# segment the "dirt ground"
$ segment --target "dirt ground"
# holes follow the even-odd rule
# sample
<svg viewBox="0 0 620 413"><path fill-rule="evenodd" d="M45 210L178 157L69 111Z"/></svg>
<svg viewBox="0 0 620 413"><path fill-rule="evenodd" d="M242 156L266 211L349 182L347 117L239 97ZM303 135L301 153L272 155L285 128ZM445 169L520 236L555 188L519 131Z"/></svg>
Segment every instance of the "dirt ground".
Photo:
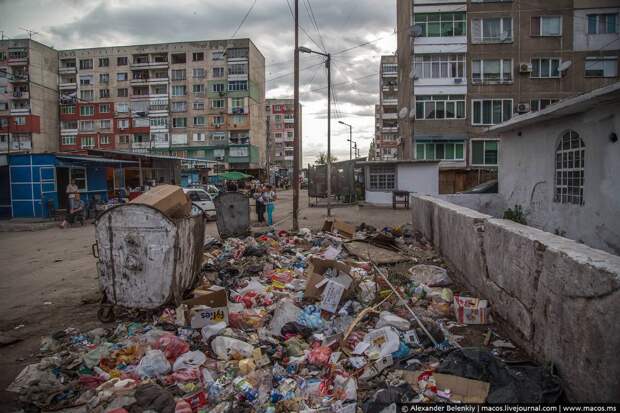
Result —
<svg viewBox="0 0 620 413"><path fill-rule="evenodd" d="M62 230L58 228L32 232L0 232L0 262L2 266L0 280L0 341L13 337L20 340L14 344L1 345L0 369L3 373L0 378L0 411L8 411L14 407L15 394L4 391L23 367L37 361L41 338L69 327L88 330L102 325L96 318L98 306L98 287L95 258L91 255L91 246L94 241L94 228L91 223L83 227L75 227ZM358 224L363 222L378 227L401 225L410 221L411 211L363 206L334 207L332 215L347 222ZM324 208L308 208L307 192L303 191L300 201L300 226L319 230L327 214ZM292 191L280 193L274 219L277 228L290 229L292 224ZM216 223L210 222L207 226L207 234L217 236Z"/></svg>

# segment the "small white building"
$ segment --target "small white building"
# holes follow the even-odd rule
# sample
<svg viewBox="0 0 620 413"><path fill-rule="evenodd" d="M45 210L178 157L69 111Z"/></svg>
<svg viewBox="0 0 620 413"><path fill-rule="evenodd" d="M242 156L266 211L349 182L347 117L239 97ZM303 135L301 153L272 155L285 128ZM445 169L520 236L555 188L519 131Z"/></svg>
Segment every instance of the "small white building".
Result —
<svg viewBox="0 0 620 413"><path fill-rule="evenodd" d="M523 208L528 225L582 242L592 247L601 249L620 255L620 111L620 82L560 102L540 111L518 116L488 130L502 139L499 163L499 191L507 208L519 205Z"/></svg>
<svg viewBox="0 0 620 413"><path fill-rule="evenodd" d="M365 180L365 199L367 203L375 205L392 205L392 195L394 191L404 191L427 195L437 195L439 191L439 161L393 160L377 161L358 162L357 165L364 168Z"/></svg>

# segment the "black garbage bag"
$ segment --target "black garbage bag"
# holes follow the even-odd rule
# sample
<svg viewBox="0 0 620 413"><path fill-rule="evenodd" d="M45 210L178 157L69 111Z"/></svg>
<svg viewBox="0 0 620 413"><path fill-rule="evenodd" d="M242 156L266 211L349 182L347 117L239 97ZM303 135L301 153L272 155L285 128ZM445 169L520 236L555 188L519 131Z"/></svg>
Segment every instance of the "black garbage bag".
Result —
<svg viewBox="0 0 620 413"><path fill-rule="evenodd" d="M496 357L488 350L484 348L463 348L451 351L441 363L437 370L440 373L488 382L490 383L490 391L487 399L487 403L555 403L562 397L563 391L558 377L552 374L542 367L528 364L515 364L508 365Z"/></svg>
<svg viewBox="0 0 620 413"><path fill-rule="evenodd" d="M130 413L134 413L141 412L145 410L150 410L162 413L174 413L176 404L173 396L169 391L155 384L144 384L137 387L135 393L136 402L130 410Z"/></svg>
<svg viewBox="0 0 620 413"><path fill-rule="evenodd" d="M397 387L388 387L379 389L368 399L363 403L363 413L370 413L379 412L393 404L404 403L410 402L412 400L417 396L413 391L410 385L405 383Z"/></svg>

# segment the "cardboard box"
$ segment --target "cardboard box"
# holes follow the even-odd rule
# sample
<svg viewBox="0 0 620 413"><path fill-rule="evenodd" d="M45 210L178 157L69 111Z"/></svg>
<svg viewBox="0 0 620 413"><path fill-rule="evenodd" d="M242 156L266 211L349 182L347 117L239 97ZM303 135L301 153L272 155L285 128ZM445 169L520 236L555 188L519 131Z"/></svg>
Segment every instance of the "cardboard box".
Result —
<svg viewBox="0 0 620 413"><path fill-rule="evenodd" d="M324 232L336 232L341 235L347 238L353 238L356 232L356 227L353 225L335 219L333 220L328 220L324 221L324 224L322 230Z"/></svg>
<svg viewBox="0 0 620 413"><path fill-rule="evenodd" d="M304 294L304 298L312 300L317 300L322 299L325 288L329 280L322 275L331 267L339 271L340 275L336 278L330 279L346 287L341 298L348 299L353 297L357 281L350 273L352 268L345 263L333 260L325 260L314 257L310 259L309 265L306 271L308 278Z"/></svg>
<svg viewBox="0 0 620 413"><path fill-rule="evenodd" d="M191 202L181 187L172 185L159 185L134 199L129 203L143 204L151 206L157 209L170 218L181 218L190 216L192 206Z"/></svg>
<svg viewBox="0 0 620 413"><path fill-rule="evenodd" d="M432 376L436 381L438 391L442 391L451 390L450 402L467 403L484 403L487 399L490 388L490 383L460 377L451 375L437 373L433 373ZM416 392L418 389L418 377L424 372L420 371L411 372L413 371L400 370L403 374L403 379L409 383Z"/></svg>
<svg viewBox="0 0 620 413"><path fill-rule="evenodd" d="M229 314L227 292L223 287L215 286L207 288L199 288L193 291L194 298L183 301L179 310L181 314L176 317L182 316L181 324L186 325L191 325L191 327L196 329L204 327L208 325L215 324L223 321L228 325L228 316Z"/></svg>
<svg viewBox="0 0 620 413"><path fill-rule="evenodd" d="M454 309L457 322L464 324L487 324L489 321L489 316L490 310L487 300L481 300L477 298L456 296L454 298Z"/></svg>

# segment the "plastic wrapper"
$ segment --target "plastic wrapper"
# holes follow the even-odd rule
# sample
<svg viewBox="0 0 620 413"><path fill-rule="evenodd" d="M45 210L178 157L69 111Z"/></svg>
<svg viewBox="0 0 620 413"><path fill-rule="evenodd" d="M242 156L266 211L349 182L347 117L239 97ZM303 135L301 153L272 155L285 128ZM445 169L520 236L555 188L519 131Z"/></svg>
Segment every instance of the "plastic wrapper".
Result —
<svg viewBox="0 0 620 413"><path fill-rule="evenodd" d="M398 330L405 331L410 329L411 325L409 321L390 312L386 311L382 311L380 314L379 320L376 325L377 328L383 328L381 327L391 326L397 328Z"/></svg>
<svg viewBox="0 0 620 413"><path fill-rule="evenodd" d="M158 342L158 346L157 348L161 350L169 361L173 362L181 355L189 351L189 344L175 335L170 334L161 337Z"/></svg>
<svg viewBox="0 0 620 413"><path fill-rule="evenodd" d="M324 328L325 323L321 316L321 311L317 306L311 305L306 307L299 315L297 319L298 323L306 327L310 328L314 330L320 330Z"/></svg>
<svg viewBox="0 0 620 413"><path fill-rule="evenodd" d="M141 377L152 377L150 378L161 376L166 374L170 371L171 367L164 353L160 350L149 350L140 361L136 370L136 373Z"/></svg>
<svg viewBox="0 0 620 413"><path fill-rule="evenodd" d="M221 336L216 336L211 343L211 348L220 360L238 359L236 360L253 357L254 346L240 340L229 337Z"/></svg>
<svg viewBox="0 0 620 413"><path fill-rule="evenodd" d="M307 356L307 359L310 364L323 367L328 365L332 351L329 347L325 346L317 346L310 351Z"/></svg>
<svg viewBox="0 0 620 413"><path fill-rule="evenodd" d="M191 351L183 354L175 360L173 367L173 371L177 371L192 368L197 368L204 364L206 360L206 356L203 352L199 351Z"/></svg>

